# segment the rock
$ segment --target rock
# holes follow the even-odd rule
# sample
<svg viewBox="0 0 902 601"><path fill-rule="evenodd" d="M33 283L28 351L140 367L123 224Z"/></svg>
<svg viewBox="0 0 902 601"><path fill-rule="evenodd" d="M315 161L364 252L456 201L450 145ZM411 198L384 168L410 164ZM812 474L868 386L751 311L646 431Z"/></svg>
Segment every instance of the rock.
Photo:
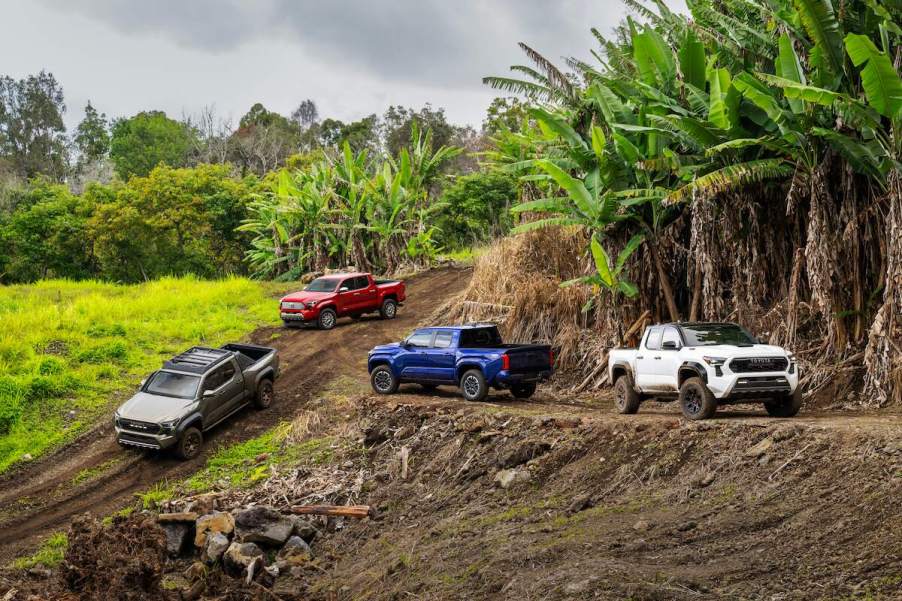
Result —
<svg viewBox="0 0 902 601"><path fill-rule="evenodd" d="M289 517L293 523L292 534L299 537L309 544L316 538L319 533L318 529L307 519L301 516L294 515Z"/></svg>
<svg viewBox="0 0 902 601"><path fill-rule="evenodd" d="M196 522L198 515L192 512L181 512L179 513L163 513L158 515L157 518L158 522L162 524L167 523L178 523L182 522L191 523Z"/></svg>
<svg viewBox="0 0 902 601"><path fill-rule="evenodd" d="M768 465L771 461L771 457L768 455L762 455L758 460L759 465L764 466Z"/></svg>
<svg viewBox="0 0 902 601"><path fill-rule="evenodd" d="M209 533L206 539L203 555L205 563L213 564L220 560L225 552L230 546L229 538L224 534L219 531L214 533Z"/></svg>
<svg viewBox="0 0 902 601"><path fill-rule="evenodd" d="M682 532L686 532L694 529L697 527L697 523L693 521L688 521L677 526L677 531Z"/></svg>
<svg viewBox="0 0 902 601"><path fill-rule="evenodd" d="M244 543L232 542L223 555L223 564L226 571L234 576L240 576L244 574L250 566L254 565L258 562L262 562L263 556L263 552L255 543Z"/></svg>
<svg viewBox="0 0 902 601"><path fill-rule="evenodd" d="M554 420L554 424L557 428L562 429L572 429L576 428L580 426L582 422L581 418L573 416L568 417L556 417Z"/></svg>
<svg viewBox="0 0 902 601"><path fill-rule="evenodd" d="M212 533L221 533L228 536L234 531L235 525L235 521L233 517L230 513L218 511L199 517L196 522L195 545L200 548L205 547L207 536Z"/></svg>
<svg viewBox="0 0 902 601"><path fill-rule="evenodd" d="M518 484L528 482L532 479L530 473L524 469L509 469L507 470L501 470L495 475L494 482L503 489L508 489Z"/></svg>
<svg viewBox="0 0 902 601"><path fill-rule="evenodd" d="M504 455L499 460L499 467L504 468L512 468L523 464L533 459L546 453L551 447L550 443L543 441L525 441Z"/></svg>
<svg viewBox="0 0 902 601"><path fill-rule="evenodd" d="M745 455L749 457L759 457L764 454L774 446L774 439L769 436L758 442L758 443L746 450Z"/></svg>
<svg viewBox="0 0 902 601"><path fill-rule="evenodd" d="M799 427L791 425L787 425L779 428L773 432L772 436L775 442L778 442L790 439L799 433Z"/></svg>
<svg viewBox="0 0 902 601"><path fill-rule="evenodd" d="M263 463L269 459L270 455L269 453L262 453L258 455L255 458L254 462L257 464Z"/></svg>
<svg viewBox="0 0 902 601"><path fill-rule="evenodd" d="M573 498L567 510L568 513L577 513L592 506L592 501L590 495L586 494L582 494Z"/></svg>
<svg viewBox="0 0 902 601"><path fill-rule="evenodd" d="M309 545L299 536L293 536L288 539L283 547L279 552L277 556L277 560L287 566L300 565L309 561L312 557L312 552Z"/></svg>
<svg viewBox="0 0 902 601"><path fill-rule="evenodd" d="M212 513L218 509L219 497L218 493L207 493L198 495L189 499L185 510L201 515Z"/></svg>
<svg viewBox="0 0 902 601"><path fill-rule="evenodd" d="M163 523L162 526L166 536L166 548L167 552L171 557L175 557L181 554L191 537L192 527L191 523L181 522L171 522L169 523Z"/></svg>
<svg viewBox="0 0 902 601"><path fill-rule="evenodd" d="M649 531L653 527L652 523L647 520L640 520L633 524L633 529L638 532L642 532Z"/></svg>
<svg viewBox="0 0 902 601"><path fill-rule="evenodd" d="M32 454L29 453L25 453L21 458L22 461L31 461L33 458Z"/></svg>
<svg viewBox="0 0 902 601"><path fill-rule="evenodd" d="M294 521L271 507L261 506L254 506L247 509L240 511L235 514L236 533L243 542L259 543L274 546L280 546L284 544L291 534L295 525Z"/></svg>

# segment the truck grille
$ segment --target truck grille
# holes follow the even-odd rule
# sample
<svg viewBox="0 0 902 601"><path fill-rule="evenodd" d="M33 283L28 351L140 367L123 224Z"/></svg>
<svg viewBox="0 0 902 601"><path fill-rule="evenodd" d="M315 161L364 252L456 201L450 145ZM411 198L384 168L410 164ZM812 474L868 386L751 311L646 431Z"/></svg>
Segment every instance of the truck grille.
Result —
<svg viewBox="0 0 902 601"><path fill-rule="evenodd" d="M784 376L752 376L748 377L739 378L732 392L734 396L753 396L758 393L765 394L770 394L781 393L788 394L791 390L790 384Z"/></svg>
<svg viewBox="0 0 902 601"><path fill-rule="evenodd" d="M788 366L788 360L784 357L751 357L749 358L738 358L731 360L729 367L732 372L737 373L770 372L784 372Z"/></svg>
<svg viewBox="0 0 902 601"><path fill-rule="evenodd" d="M138 421L119 418L119 424L122 429L145 434L160 434L160 428L159 424Z"/></svg>

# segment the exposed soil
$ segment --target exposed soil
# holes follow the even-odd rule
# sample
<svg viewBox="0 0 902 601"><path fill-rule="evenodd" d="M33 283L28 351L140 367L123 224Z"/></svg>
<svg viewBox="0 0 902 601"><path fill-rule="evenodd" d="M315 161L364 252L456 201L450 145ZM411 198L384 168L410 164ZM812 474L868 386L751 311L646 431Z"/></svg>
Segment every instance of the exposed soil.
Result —
<svg viewBox="0 0 902 601"><path fill-rule="evenodd" d="M5 474L0 480L0 566L21 555L51 533L68 528L73 517L88 511L98 515L107 515L130 503L133 495L164 479L181 479L198 470L217 446L231 444L257 436L282 421L291 419L300 407L337 376L365 374L366 353L373 345L400 339L449 295L459 292L469 280L469 270L445 269L421 273L408 281L408 300L392 321L366 316L358 322L342 319L334 330L327 332L302 329L268 328L259 330L252 335L252 341L279 348L282 374L276 385L277 401L269 410L260 412L249 409L207 434L206 451L193 461L182 462L167 455L121 449L115 442L111 425L100 425L80 437L77 441L47 456ZM76 486L75 481L79 474L93 469L100 473Z"/></svg>
<svg viewBox="0 0 902 601"><path fill-rule="evenodd" d="M890 412L826 412L805 410L795 419L770 419L760 406L730 406L708 422L686 422L675 404L645 403L637 415L618 416L608 395L575 397L544 388L530 401L515 401L508 393L494 393L486 403L466 403L450 388L428 393L409 385L390 397L372 396L366 381L365 350L377 343L399 338L467 280L467 271L436 271L411 280L411 300L397 320L346 325L331 332L289 332L274 341L284 358L278 410L245 415L215 434L214 445L242 440L299 413L316 416L316 437L334 437L333 453L326 462L302 467L284 466L254 489L221 491L221 501L227 509L255 502L280 506L308 502L371 504L374 517L363 521L324 520L313 550L316 558L304 577L282 583L277 598L340 601L355 599L633 599L637 600L742 599L902 599L902 415ZM19 492L0 491L0 511L19 511L22 518L1 524L0 552L10 559L87 509L104 516L161 477L185 477L203 464L203 458L188 464L130 453L100 478L77 488L71 479L88 464L98 466L123 453L110 443L103 453L85 444L70 448L65 470L53 458L8 480ZM213 571L207 591L210 599L271 599L271 594ZM324 385L342 377L344 399L320 398ZM157 569L176 574L192 563L185 558ZM31 506L18 500L24 495L51 500ZM256 332L255 341L268 342L274 330ZM60 576L50 586L72 591ZM124 559L130 555L130 542L117 551ZM42 584L32 581L21 590L41 590ZM40 531L16 542L38 524ZM121 539L131 541L128 524Z"/></svg>

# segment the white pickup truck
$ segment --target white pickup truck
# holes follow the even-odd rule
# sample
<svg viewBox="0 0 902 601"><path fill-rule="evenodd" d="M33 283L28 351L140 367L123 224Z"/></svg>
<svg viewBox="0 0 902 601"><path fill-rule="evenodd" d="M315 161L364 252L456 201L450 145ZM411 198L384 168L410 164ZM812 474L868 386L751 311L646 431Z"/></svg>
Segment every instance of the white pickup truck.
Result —
<svg viewBox="0 0 902 601"><path fill-rule="evenodd" d="M620 413L631 414L637 412L642 401L648 399L667 401L679 399L682 411L688 420L710 419L721 404L762 402L770 416L777 417L791 417L797 414L801 406L801 393L799 385L799 368L793 354L779 347L764 344L738 325L730 323L675 323L650 326L646 329L638 349L613 349L609 357L609 381L614 384L616 406Z"/></svg>

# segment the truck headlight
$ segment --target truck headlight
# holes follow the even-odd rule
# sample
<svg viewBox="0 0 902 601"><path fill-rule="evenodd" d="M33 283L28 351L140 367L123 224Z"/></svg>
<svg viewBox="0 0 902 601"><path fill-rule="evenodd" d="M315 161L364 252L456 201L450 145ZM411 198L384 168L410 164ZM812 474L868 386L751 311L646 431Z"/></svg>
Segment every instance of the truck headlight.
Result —
<svg viewBox="0 0 902 601"><path fill-rule="evenodd" d="M317 305L318 301L312 301L310 302L304 303L304 306L306 306L306 308L311 309L315 307Z"/></svg>
<svg viewBox="0 0 902 601"><path fill-rule="evenodd" d="M170 433L174 431L178 423L179 419L170 420L165 422L160 423L160 427L163 432Z"/></svg>
<svg viewBox="0 0 902 601"><path fill-rule="evenodd" d="M703 356L703 361L709 365L716 367L723 366L727 358Z"/></svg>

